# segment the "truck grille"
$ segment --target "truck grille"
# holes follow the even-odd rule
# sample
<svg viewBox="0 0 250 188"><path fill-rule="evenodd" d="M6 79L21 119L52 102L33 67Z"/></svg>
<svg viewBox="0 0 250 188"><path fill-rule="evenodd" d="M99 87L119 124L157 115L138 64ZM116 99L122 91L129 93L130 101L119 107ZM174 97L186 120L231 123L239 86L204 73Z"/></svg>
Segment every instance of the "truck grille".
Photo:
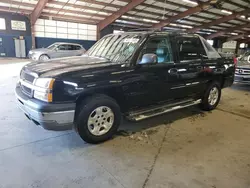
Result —
<svg viewBox="0 0 250 188"><path fill-rule="evenodd" d="M23 85L21 85L22 92L27 95L31 97L32 97L32 90L29 88Z"/></svg>
<svg viewBox="0 0 250 188"><path fill-rule="evenodd" d="M20 78L23 80L24 80L30 83L34 83L33 82L35 78L35 77L29 74L24 71L22 71L21 74Z"/></svg>
<svg viewBox="0 0 250 188"><path fill-rule="evenodd" d="M20 77L20 79L24 82L31 84L33 84L34 80L35 80L35 76L32 75L24 71L22 71ZM26 84L23 85L21 81L20 85L22 92L26 95L30 97L32 97L33 93L33 90L30 88L26 86Z"/></svg>
<svg viewBox="0 0 250 188"><path fill-rule="evenodd" d="M250 75L250 69L240 68L236 68L235 73L235 74L240 75Z"/></svg>

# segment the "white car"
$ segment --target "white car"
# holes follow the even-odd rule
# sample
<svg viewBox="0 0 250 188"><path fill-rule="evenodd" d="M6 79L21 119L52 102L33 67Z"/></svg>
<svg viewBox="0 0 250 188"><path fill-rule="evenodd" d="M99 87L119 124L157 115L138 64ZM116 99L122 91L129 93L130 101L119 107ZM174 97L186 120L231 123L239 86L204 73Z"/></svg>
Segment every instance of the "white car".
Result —
<svg viewBox="0 0 250 188"><path fill-rule="evenodd" d="M40 60L41 61L46 61L50 59L57 58L74 56L78 56L83 55L86 51L81 45L73 43L55 43L46 48L42 48L31 50L30 49L28 57L33 60L36 61Z"/></svg>

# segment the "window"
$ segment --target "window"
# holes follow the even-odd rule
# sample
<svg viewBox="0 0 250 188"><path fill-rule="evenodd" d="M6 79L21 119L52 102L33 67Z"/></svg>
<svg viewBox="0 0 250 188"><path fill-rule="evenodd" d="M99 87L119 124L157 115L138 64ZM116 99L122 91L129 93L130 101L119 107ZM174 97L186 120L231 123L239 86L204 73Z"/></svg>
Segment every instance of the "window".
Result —
<svg viewBox="0 0 250 188"><path fill-rule="evenodd" d="M58 48L58 50L62 50L63 51L68 50L68 45L60 45Z"/></svg>
<svg viewBox="0 0 250 188"><path fill-rule="evenodd" d="M179 37L181 38L177 38L177 47L179 51L179 55L180 61L186 60L190 60L201 59L201 57L205 57L207 56L203 46L199 38L197 37Z"/></svg>
<svg viewBox="0 0 250 188"><path fill-rule="evenodd" d="M75 50L75 46L73 45L68 45L68 49L66 50Z"/></svg>
<svg viewBox="0 0 250 188"><path fill-rule="evenodd" d="M81 46L75 46L75 50L81 50Z"/></svg>
<svg viewBox="0 0 250 188"><path fill-rule="evenodd" d="M4 18L0 18L0 30L6 30L6 26L5 19Z"/></svg>
<svg viewBox="0 0 250 188"><path fill-rule="evenodd" d="M90 56L96 56L109 59L112 62L117 63L121 63L128 62L134 53L138 48L142 37L140 35L134 34L125 34L127 33L119 35L120 34L112 35L111 35L104 37L88 50L87 54Z"/></svg>
<svg viewBox="0 0 250 188"><path fill-rule="evenodd" d="M140 57L139 60L140 61L143 55L146 54L152 53L157 55L157 62L160 63L172 63L173 61L171 47L167 37L164 38L160 37L156 37L158 38L153 38L148 41L142 51L142 52L139 57Z"/></svg>
<svg viewBox="0 0 250 188"><path fill-rule="evenodd" d="M69 39L91 40L96 40L97 32L96 33L97 27L98 26L94 25L82 24L78 23L68 22L59 21L42 19L38 19L35 24L35 36L42 37L54 38Z"/></svg>

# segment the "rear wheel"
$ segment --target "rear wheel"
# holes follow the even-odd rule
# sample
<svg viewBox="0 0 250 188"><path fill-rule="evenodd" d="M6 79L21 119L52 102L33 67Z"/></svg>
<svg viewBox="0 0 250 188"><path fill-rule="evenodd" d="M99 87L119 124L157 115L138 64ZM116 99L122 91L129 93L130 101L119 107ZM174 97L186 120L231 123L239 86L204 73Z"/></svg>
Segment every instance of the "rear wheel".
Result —
<svg viewBox="0 0 250 188"><path fill-rule="evenodd" d="M75 123L76 129L81 138L85 141L89 143L97 143L105 141L109 139L114 135L118 128L120 124L121 118L121 114L120 109L117 103L113 99L109 97L104 95L95 96L83 101L80 111Z"/></svg>
<svg viewBox="0 0 250 188"><path fill-rule="evenodd" d="M48 55L41 55L39 58L40 61L48 61L50 59Z"/></svg>
<svg viewBox="0 0 250 188"><path fill-rule="evenodd" d="M207 89L204 95L201 105L202 109L205 110L209 111L215 109L218 104L220 100L221 94L221 88L219 83L215 82L214 82L210 84Z"/></svg>

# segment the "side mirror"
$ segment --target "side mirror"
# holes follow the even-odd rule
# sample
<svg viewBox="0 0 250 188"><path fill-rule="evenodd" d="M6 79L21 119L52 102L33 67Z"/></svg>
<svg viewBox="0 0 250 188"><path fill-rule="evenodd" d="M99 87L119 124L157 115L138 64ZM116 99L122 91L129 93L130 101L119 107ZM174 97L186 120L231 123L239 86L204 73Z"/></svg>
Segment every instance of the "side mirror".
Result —
<svg viewBox="0 0 250 188"><path fill-rule="evenodd" d="M157 55L152 53L147 53L149 54L144 54L141 61L140 60L139 64L156 64L157 62Z"/></svg>

